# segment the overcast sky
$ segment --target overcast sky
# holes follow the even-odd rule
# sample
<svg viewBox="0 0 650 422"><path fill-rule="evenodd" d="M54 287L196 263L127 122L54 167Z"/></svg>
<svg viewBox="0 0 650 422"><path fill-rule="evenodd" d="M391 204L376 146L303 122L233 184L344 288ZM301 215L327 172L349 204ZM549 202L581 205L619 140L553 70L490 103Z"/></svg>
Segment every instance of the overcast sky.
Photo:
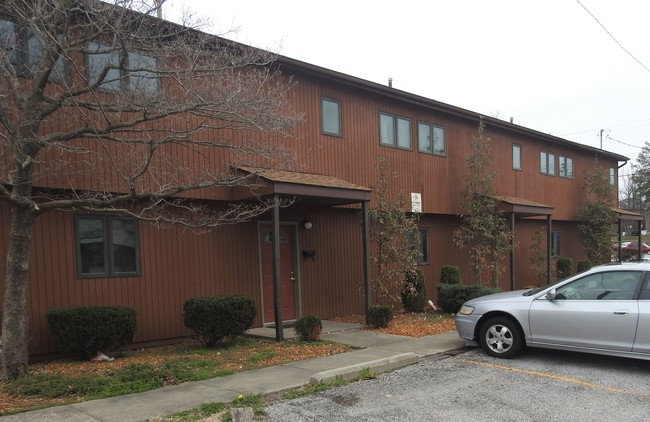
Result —
<svg viewBox="0 0 650 422"><path fill-rule="evenodd" d="M645 142L650 139L650 2L643 0L509 0L355 1L239 0L235 1L169 0L164 6L164 17L174 21L184 7L209 17L214 25L208 32L222 34L230 28L239 28L225 37L247 44L274 51L282 55L384 85L391 77L395 88L504 120L515 119L513 123L595 147L600 147L600 130L604 129L602 148L635 159ZM629 173L629 163L623 171Z"/></svg>

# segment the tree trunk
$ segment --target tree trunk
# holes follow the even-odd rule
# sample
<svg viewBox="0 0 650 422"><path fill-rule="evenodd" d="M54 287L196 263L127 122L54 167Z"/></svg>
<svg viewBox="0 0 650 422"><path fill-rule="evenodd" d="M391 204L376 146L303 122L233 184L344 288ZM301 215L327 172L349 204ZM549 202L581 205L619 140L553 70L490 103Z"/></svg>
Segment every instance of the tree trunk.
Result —
<svg viewBox="0 0 650 422"><path fill-rule="evenodd" d="M34 212L30 208L23 206L18 207L14 206L11 212L10 238L6 266L5 293L2 320L2 334L1 355L2 375L4 379L14 379L27 373L28 359L28 353L27 294L29 275L29 254L34 220Z"/></svg>

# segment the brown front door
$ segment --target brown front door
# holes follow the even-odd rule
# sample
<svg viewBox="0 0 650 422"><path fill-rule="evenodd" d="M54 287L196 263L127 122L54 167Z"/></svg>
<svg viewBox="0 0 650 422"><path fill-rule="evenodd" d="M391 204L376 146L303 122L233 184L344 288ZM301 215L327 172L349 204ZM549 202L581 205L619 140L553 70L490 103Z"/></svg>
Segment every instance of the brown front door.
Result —
<svg viewBox="0 0 650 422"><path fill-rule="evenodd" d="M294 254L294 227L290 225L280 225L280 270L281 292L282 319L285 321L296 319L296 284ZM263 292L264 314L264 323L270 323L275 322L275 313L274 315L275 304L273 290L273 232L272 225L263 223L260 227L260 240Z"/></svg>

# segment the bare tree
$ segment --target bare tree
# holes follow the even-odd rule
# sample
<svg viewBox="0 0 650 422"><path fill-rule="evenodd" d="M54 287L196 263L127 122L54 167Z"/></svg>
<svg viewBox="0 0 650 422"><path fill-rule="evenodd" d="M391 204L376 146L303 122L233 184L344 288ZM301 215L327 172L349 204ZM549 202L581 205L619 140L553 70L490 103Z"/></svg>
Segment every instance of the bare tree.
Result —
<svg viewBox="0 0 650 422"><path fill-rule="evenodd" d="M379 173L379 178L373 187L375 194L374 206L369 209L370 229L370 239L375 248L375 252L371 258L375 268L374 290L376 294L377 303L387 305L396 302L401 288L407 274L415 274L419 252L418 246L420 241L420 236L417 224L420 215L406 212L406 203L403 191L391 189L392 181L397 178L398 173L394 172L388 159L381 156L376 163Z"/></svg>
<svg viewBox="0 0 650 422"><path fill-rule="evenodd" d="M221 190L234 186L256 186L255 172L240 172L232 166L291 168L293 154L278 141L303 119L291 107L288 95L293 83L276 70L273 55L149 16L156 7L154 3L115 0L114 4L93 0L14 0L0 3L0 199L11 211L2 328L2 375L9 380L26 373L28 352L26 315L29 260L33 223L43 213L58 209L96 211L124 214L161 224L178 223L193 227L207 227L243 221L266 211L273 203L258 201L247 205L207 206L196 198L224 198Z"/></svg>
<svg viewBox="0 0 650 422"><path fill-rule="evenodd" d="M602 264L611 261L611 229L617 219L616 213L612 209L616 195L603 166L599 164L598 158L594 158L592 167L585 172L586 178L584 189L586 193L586 198L577 209L580 221L578 228L587 256L593 264Z"/></svg>
<svg viewBox="0 0 650 422"><path fill-rule="evenodd" d="M501 261L511 250L512 234L509 230L506 219L499 211L493 183L496 173L492 168L493 162L490 147L491 140L485 133L485 124L481 118L478 125L477 134L471 141L471 151L466 161L468 170L465 179L465 187L461 194L462 204L462 211L459 228L454 231L453 238L455 244L462 248L468 247L470 256L470 264L475 277L476 284L482 284L482 276L485 271L489 273L494 287L498 287L498 277L503 268Z"/></svg>

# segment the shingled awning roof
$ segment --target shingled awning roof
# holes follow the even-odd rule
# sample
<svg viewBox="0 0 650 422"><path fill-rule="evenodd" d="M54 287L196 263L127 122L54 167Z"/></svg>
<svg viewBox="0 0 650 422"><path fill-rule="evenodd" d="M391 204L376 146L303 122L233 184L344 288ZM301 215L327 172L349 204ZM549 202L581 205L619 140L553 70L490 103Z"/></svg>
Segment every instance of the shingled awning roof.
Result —
<svg viewBox="0 0 650 422"><path fill-rule="evenodd" d="M332 206L356 203L370 200L371 189L331 176L282 170L268 169L240 166L235 167L235 169L258 177L262 183L255 189L254 194L263 196L275 194L298 197L302 201L314 202ZM253 192L242 193L240 195L251 197Z"/></svg>
<svg viewBox="0 0 650 422"><path fill-rule="evenodd" d="M495 196L493 198L500 202L500 207L504 212L513 213L520 216L526 216L530 217L535 216L548 216L553 214L554 210L552 206L539 203L517 197L503 196Z"/></svg>
<svg viewBox="0 0 650 422"><path fill-rule="evenodd" d="M612 208L612 209L618 216L620 220L622 220L643 221L644 218L642 214L637 213L619 208Z"/></svg>

